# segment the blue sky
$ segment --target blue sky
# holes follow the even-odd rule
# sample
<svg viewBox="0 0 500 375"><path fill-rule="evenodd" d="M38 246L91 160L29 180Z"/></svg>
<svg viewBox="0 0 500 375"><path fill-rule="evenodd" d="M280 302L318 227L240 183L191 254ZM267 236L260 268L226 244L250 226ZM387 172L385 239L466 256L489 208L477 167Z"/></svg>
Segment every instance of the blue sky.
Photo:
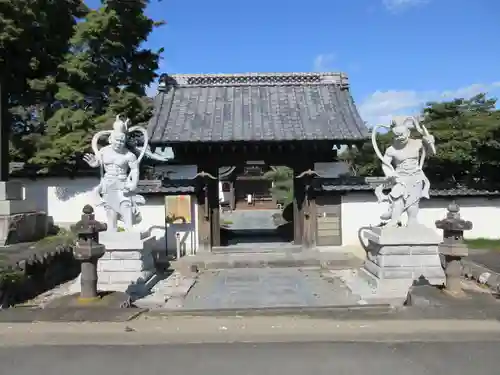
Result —
<svg viewBox="0 0 500 375"><path fill-rule="evenodd" d="M394 114L410 114L419 110L426 101L449 97L467 97L482 91L495 95L500 94L500 0L254 0L250 2L234 0L152 0L147 12L152 18L166 20L168 24L154 31L146 45L154 49L164 47L161 71L168 73L306 72L311 71L343 71L349 74L351 91L364 119L371 124L385 122ZM90 0L87 4L94 5L99 0Z"/></svg>

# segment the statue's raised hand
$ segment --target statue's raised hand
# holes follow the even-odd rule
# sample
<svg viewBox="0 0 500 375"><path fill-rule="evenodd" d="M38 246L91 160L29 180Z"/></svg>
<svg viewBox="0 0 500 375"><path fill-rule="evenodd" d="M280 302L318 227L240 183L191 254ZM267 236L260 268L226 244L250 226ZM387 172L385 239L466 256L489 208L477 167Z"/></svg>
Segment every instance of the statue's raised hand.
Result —
<svg viewBox="0 0 500 375"><path fill-rule="evenodd" d="M97 159L94 154L93 154L88 153L83 156L83 160L91 167L95 168L99 166L99 163Z"/></svg>

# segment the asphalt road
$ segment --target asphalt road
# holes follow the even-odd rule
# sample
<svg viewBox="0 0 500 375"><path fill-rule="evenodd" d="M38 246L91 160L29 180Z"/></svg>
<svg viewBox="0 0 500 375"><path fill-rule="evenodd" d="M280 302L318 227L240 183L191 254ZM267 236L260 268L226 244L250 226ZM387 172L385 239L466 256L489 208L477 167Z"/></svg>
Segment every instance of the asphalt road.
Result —
<svg viewBox="0 0 500 375"><path fill-rule="evenodd" d="M0 375L89 375L98 374L115 375L144 374L153 375L157 374L250 375L282 374L291 375L324 374L333 375L385 375L390 374L413 375L436 375L440 374L469 375L498 375L500 371L499 355L500 342L422 343L307 343L238 344L234 343L222 344L162 345L140 346L53 346L0 348Z"/></svg>

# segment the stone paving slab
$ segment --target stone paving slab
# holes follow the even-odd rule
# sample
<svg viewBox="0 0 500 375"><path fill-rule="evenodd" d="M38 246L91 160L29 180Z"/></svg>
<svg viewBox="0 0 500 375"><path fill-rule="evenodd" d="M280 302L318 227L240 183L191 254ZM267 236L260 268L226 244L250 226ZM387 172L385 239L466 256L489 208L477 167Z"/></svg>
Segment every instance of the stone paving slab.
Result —
<svg viewBox="0 0 500 375"><path fill-rule="evenodd" d="M135 318L146 310L133 308L110 308L86 307L50 308L43 309L37 308L24 308L23 307L0 310L0 322L19 323L44 322L124 322Z"/></svg>
<svg viewBox="0 0 500 375"><path fill-rule="evenodd" d="M325 278L320 270L312 269L286 268L266 268L248 269L226 269L203 272L198 276L198 280L186 297L181 308L190 310L199 309L213 310L218 309L273 308L282 307L312 307L342 305L355 305L358 300L338 279Z"/></svg>
<svg viewBox="0 0 500 375"><path fill-rule="evenodd" d="M276 229L276 225L273 218L273 215L282 213L280 210L269 209L267 210L237 210L221 214L221 219L232 222L227 226L232 230L243 230Z"/></svg>
<svg viewBox="0 0 500 375"><path fill-rule="evenodd" d="M500 251L480 250L471 250L468 257L462 260L463 265L462 276L476 280L480 285L485 285L500 294Z"/></svg>
<svg viewBox="0 0 500 375"><path fill-rule="evenodd" d="M475 263L485 266L489 269L497 273L500 273L500 251L496 250L469 250L469 255L466 259Z"/></svg>

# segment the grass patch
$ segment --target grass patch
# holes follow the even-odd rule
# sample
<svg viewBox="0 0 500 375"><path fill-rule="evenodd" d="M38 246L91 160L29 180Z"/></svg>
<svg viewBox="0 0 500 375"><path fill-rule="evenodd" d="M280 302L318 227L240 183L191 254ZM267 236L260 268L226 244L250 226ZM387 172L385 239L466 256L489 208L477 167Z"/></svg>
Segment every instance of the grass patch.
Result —
<svg viewBox="0 0 500 375"><path fill-rule="evenodd" d="M477 238L475 239L465 239L464 242L468 245L469 249L481 249L496 250L500 251L500 239L491 239L481 238Z"/></svg>
<svg viewBox="0 0 500 375"><path fill-rule="evenodd" d="M42 246L53 244L68 244L73 243L76 238L75 234L68 230L62 229L60 229L58 233L54 235L50 235L38 241L36 244Z"/></svg>

